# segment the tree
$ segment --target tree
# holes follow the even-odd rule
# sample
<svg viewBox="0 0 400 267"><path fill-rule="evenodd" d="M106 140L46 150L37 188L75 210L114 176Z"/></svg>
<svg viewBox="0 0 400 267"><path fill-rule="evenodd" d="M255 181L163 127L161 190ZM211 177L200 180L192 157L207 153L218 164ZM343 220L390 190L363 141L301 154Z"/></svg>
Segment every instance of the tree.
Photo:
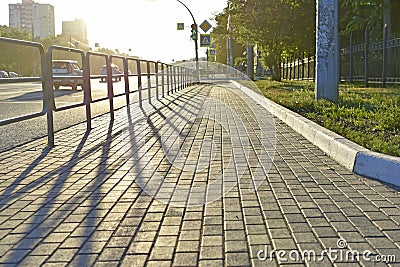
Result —
<svg viewBox="0 0 400 267"><path fill-rule="evenodd" d="M341 36L349 36L352 32L355 39L359 39L362 40L364 33L365 28L368 28L371 37L375 39L382 39L383 20L384 4L384 0L343 0L340 9L340 18Z"/></svg>
<svg viewBox="0 0 400 267"><path fill-rule="evenodd" d="M226 8L221 16L230 16L230 20L234 39L242 45L255 44L261 49L262 55L262 60L265 66L273 70L275 80L280 80L280 64L283 57L296 52L314 52L315 34L315 0L310 0L229 0L229 8Z"/></svg>
<svg viewBox="0 0 400 267"><path fill-rule="evenodd" d="M217 24L217 26L213 29L212 34L213 38L212 39L216 49L216 61L222 64L226 64L228 55L227 54L227 38L229 37L229 33L227 29L228 25L228 19L229 13L227 12L227 8L225 8L224 12L217 14L214 19ZM239 44L234 38L233 47L233 54L234 58L241 57L243 56L243 52L246 48L241 44Z"/></svg>
<svg viewBox="0 0 400 267"><path fill-rule="evenodd" d="M35 56L35 51L31 48L19 45L13 45L4 43L0 43L0 69L7 71L15 71L19 73L27 74L31 74L33 71L33 64L30 63L36 55ZM29 41L31 37L29 33L25 31L21 31L17 29L8 27L4 25L5 26L0 26L1 36L4 37L14 39L25 40Z"/></svg>

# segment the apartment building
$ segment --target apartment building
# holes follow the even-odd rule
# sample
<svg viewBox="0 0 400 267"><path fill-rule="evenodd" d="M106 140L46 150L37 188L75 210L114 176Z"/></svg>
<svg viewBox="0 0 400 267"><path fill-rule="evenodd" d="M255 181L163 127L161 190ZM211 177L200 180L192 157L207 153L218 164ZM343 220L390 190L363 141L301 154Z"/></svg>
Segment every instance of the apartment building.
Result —
<svg viewBox="0 0 400 267"><path fill-rule="evenodd" d="M37 3L32 0L22 0L22 3L13 4L9 4L9 26L21 30L30 32L32 35L34 40L42 39L51 36L55 36L55 30L54 7L48 4L43 4Z"/></svg>

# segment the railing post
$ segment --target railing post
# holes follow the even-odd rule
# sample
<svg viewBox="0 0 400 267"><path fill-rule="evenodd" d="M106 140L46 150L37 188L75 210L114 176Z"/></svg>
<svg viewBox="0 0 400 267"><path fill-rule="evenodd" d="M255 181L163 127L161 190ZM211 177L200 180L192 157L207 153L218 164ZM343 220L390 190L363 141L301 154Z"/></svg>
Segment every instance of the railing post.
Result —
<svg viewBox="0 0 400 267"><path fill-rule="evenodd" d="M159 63L157 62L155 62L155 70L156 76L155 74L156 80L156 99L159 100L159 81L158 66Z"/></svg>
<svg viewBox="0 0 400 267"><path fill-rule="evenodd" d="M364 43L365 48L364 51L365 55L364 56L364 64L365 82L365 87L368 87L369 85L369 77L368 79L369 73L369 62L368 64L369 58L369 34L367 26L365 30Z"/></svg>
<svg viewBox="0 0 400 267"><path fill-rule="evenodd" d="M136 62L137 62L137 67L138 83L139 100L139 106L142 107L142 99L143 101L142 92L142 82L141 77L142 79L141 64L141 60L138 59Z"/></svg>
<svg viewBox="0 0 400 267"><path fill-rule="evenodd" d="M302 65L301 70L302 68L301 75L301 79L304 80L305 76L304 78L305 70L305 59L304 61L305 57L305 52L302 52L301 67Z"/></svg>
<svg viewBox="0 0 400 267"><path fill-rule="evenodd" d="M128 106L130 103L129 95L130 93L129 73L129 67L128 60L125 56L123 59L124 71L125 90L126 100L126 105Z"/></svg>
<svg viewBox="0 0 400 267"><path fill-rule="evenodd" d="M43 77L44 81L42 82L42 86L44 86L44 99L47 118L47 146L52 147L54 146L54 124L53 109L55 105L54 102L54 97L52 77L52 57L51 52L45 53L44 54L41 59L42 69L44 68L45 72L44 71Z"/></svg>
<svg viewBox="0 0 400 267"><path fill-rule="evenodd" d="M180 78L180 68L178 65L176 68L176 74L177 84L175 92L178 92L180 89L180 81L181 83Z"/></svg>
<svg viewBox="0 0 400 267"><path fill-rule="evenodd" d="M287 80L288 79L289 69L289 57L286 58L285 74L285 79Z"/></svg>
<svg viewBox="0 0 400 267"><path fill-rule="evenodd" d="M184 85L184 80L185 82L184 78L185 80L184 73L184 68L182 67L180 67L180 71L181 81L181 90L185 88Z"/></svg>
<svg viewBox="0 0 400 267"><path fill-rule="evenodd" d="M91 97L91 93L90 72L90 57L88 53L86 53L86 55L83 62L82 61L83 67L83 81L84 101L86 109L86 118L87 130L91 129L91 101L92 101Z"/></svg>
<svg viewBox="0 0 400 267"><path fill-rule="evenodd" d="M311 66L310 68L311 62L310 54L308 52L307 54L307 77L308 81L310 78L310 74Z"/></svg>
<svg viewBox="0 0 400 267"><path fill-rule="evenodd" d="M173 88L173 93L176 93L177 86L176 71L176 66L173 66L173 85L174 83Z"/></svg>
<svg viewBox="0 0 400 267"><path fill-rule="evenodd" d="M165 75L164 71L165 73L164 65L165 67L164 63L161 64L162 74L162 96L164 99L165 93L164 94L165 88L165 76L163 75Z"/></svg>
<svg viewBox="0 0 400 267"><path fill-rule="evenodd" d="M107 65L106 63L107 71L107 83L108 93L110 112L110 118L112 122L114 119L114 104L113 97L114 99L113 88L113 83L112 70L111 66L112 62L111 56L110 56L108 57L107 58Z"/></svg>
<svg viewBox="0 0 400 267"><path fill-rule="evenodd" d="M184 74L184 68L182 67L180 67L181 79L181 90L184 89L184 77L185 79Z"/></svg>
<svg viewBox="0 0 400 267"><path fill-rule="evenodd" d="M300 57L300 53L298 53L297 60L297 80L300 80L300 68L301 70L300 63L301 65Z"/></svg>
<svg viewBox="0 0 400 267"><path fill-rule="evenodd" d="M168 66L167 67L167 95L170 95L170 91L171 85L170 86L171 82L170 73L171 72L170 68L172 67Z"/></svg>
<svg viewBox="0 0 400 267"><path fill-rule="evenodd" d="M148 94L148 101L150 105L151 103L151 88L152 90L151 81L151 76L150 61L146 61L147 74Z"/></svg>
<svg viewBox="0 0 400 267"><path fill-rule="evenodd" d="M384 26L384 32L383 45L383 49L382 72L382 87L385 88L386 84L386 72L387 54L387 44L386 46L387 41L388 27L386 23Z"/></svg>
<svg viewBox="0 0 400 267"><path fill-rule="evenodd" d="M350 39L349 43L350 47L349 56L349 82L352 83L353 83L353 33L350 34Z"/></svg>

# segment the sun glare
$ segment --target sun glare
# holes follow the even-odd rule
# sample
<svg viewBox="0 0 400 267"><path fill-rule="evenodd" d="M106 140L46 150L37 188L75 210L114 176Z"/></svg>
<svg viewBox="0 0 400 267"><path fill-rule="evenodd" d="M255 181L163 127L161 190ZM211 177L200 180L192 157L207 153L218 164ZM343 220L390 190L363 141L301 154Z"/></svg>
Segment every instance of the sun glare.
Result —
<svg viewBox="0 0 400 267"><path fill-rule="evenodd" d="M172 0L152 0L120 1L105 2L99 3L94 6L87 1L80 6L78 11L70 9L66 10L69 13L80 15L87 23L89 39L91 43L99 43L101 47L106 47L112 49L118 49L122 52L126 52L134 55L155 60L178 60L194 56L193 45L190 40L188 31L177 31L176 26L176 22L184 22L188 27L191 22L191 18L188 12L176 2ZM177 54L176 51L182 51L181 55ZM175 59L172 54L176 55L179 57ZM87 10L93 10L93 12L87 12ZM83 15L82 10L86 10Z"/></svg>

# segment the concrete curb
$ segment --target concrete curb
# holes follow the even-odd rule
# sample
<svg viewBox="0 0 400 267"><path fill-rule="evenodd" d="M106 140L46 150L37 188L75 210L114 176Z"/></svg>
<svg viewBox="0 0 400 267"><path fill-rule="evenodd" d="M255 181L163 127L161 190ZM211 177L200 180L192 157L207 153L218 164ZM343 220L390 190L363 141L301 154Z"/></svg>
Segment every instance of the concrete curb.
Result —
<svg viewBox="0 0 400 267"><path fill-rule="evenodd" d="M384 154L373 152L335 133L274 102L266 98L262 97L257 93L250 89L234 81L230 81L240 89L282 121L309 140L313 144L317 146L332 158L351 171L362 176L398 186L400 186L400 157L390 156Z"/></svg>

